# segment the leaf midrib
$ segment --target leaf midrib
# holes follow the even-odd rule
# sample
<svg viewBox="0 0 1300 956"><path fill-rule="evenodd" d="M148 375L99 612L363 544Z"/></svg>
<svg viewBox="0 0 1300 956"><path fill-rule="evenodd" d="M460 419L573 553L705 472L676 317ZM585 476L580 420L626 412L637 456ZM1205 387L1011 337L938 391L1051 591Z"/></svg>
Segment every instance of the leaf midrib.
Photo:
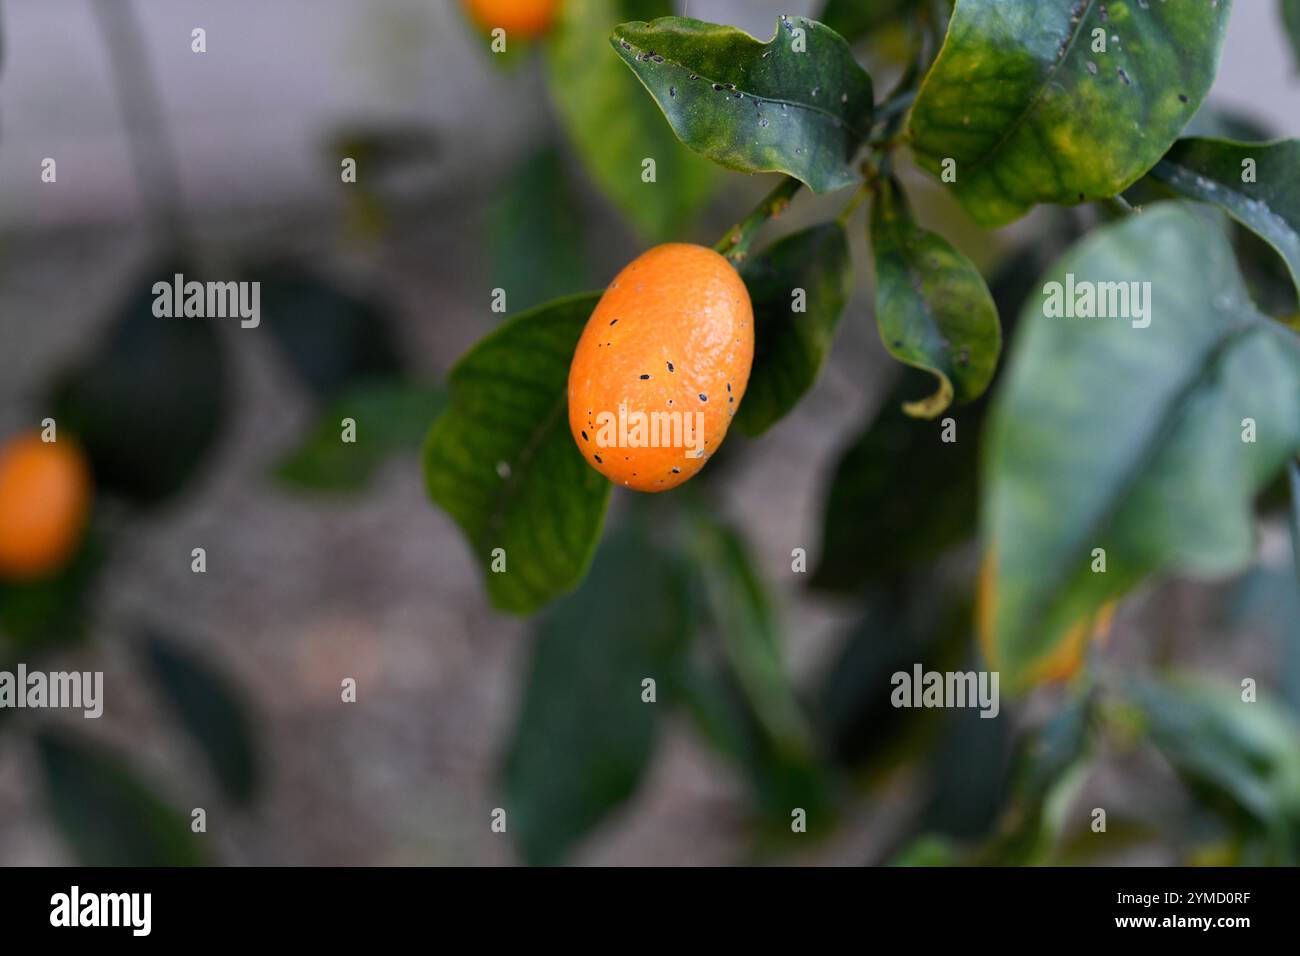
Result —
<svg viewBox="0 0 1300 956"><path fill-rule="evenodd" d="M968 169L979 169L1000 153L1010 139L1021 127L1038 107L1046 93L1052 80L1073 51L1079 37L1082 33L1084 24L1094 11L1097 0L1087 0L1086 8L1072 29L1068 43L1061 54L1053 63L1048 71L1043 77L1031 99L994 145L981 157L969 164Z"/></svg>
<svg viewBox="0 0 1300 956"><path fill-rule="evenodd" d="M1267 331L1271 320L1260 318L1251 318L1227 329L1206 351L1201 362L1164 404L1161 415L1116 485L1116 491L1094 517L1061 553L1072 556L1085 551L1088 541L1100 540L1100 536L1129 499L1145 470L1165 449L1169 437L1177 426L1187 399L1200 389L1234 347L1248 335ZM1042 591L1043 596L1030 609L1031 613L1023 616L1029 620L1042 620L1057 600L1069 578L1069 561L1059 561L1048 576L1051 586ZM1300 342L1296 353L1300 356Z"/></svg>

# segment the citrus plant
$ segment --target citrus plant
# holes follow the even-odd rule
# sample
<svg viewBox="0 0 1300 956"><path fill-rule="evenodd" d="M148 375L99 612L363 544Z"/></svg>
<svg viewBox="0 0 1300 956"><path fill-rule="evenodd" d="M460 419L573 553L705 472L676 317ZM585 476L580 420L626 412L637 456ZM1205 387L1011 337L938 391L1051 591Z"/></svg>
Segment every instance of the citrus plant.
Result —
<svg viewBox="0 0 1300 956"><path fill-rule="evenodd" d="M601 410L655 415L712 404L725 378L736 430L757 438L791 412L816 381L864 263L853 263L849 233L864 202L877 325L883 348L908 370L880 415L842 459L829 489L817 588L864 594L900 646L844 667L958 659L973 637L1013 691L1080 674L1092 640L1104 640L1117 602L1160 571L1222 575L1247 567L1254 549L1254 501L1300 454L1300 339L1294 282L1300 282L1300 142L1255 140L1202 106L1214 81L1232 4L1223 0L1099 3L1094 0L901 0L870 4L829 0L818 19L783 15L766 42L733 27L678 16L657 0L568 0L541 41L556 113L586 171L645 240L676 240L717 179L706 167L774 177L768 196L716 242L714 260L697 246L661 246L632 262L601 292L580 292L516 313L463 357L450 375L448 403L426 438L423 464L430 496L461 526L496 608L526 616L549 606L507 768L506 791L528 806L521 839L530 859L553 859L634 787L652 733L644 709L608 697L607 682L659 670L707 738L756 778L760 806L823 805L828 798L801 706L782 682L773 613L738 538L684 482L717 453L733 416L711 426L707 452L689 460L660 448L595 448L592 429ZM1087 694L1043 728L1041 742L1015 759L1008 792L1018 824L990 845L991 860L1034 859L1050 782L1076 763L1100 711ZM908 160L946 189L979 227L998 229L1039 210L1058 227L989 280L952 240L924 225L908 197ZM979 587L939 595L918 625L914 573L973 536L984 556ZM840 215L762 245L760 234L805 193L843 195ZM586 582L614 485L681 497L672 511L638 499ZM862 44L887 31L907 39L898 78L882 94L860 62ZM830 735L870 719L833 676L821 691ZM700 669L674 645L711 626L722 635L717 668ZM1165 692L1135 687L1129 700L1163 741ZM607 719L603 743L565 749L577 723ZM653 613L616 639L601 631L631 607ZM558 707L547 680L590 702L592 711ZM600 794L571 782L619 766ZM1004 742L980 725L975 746L999 755ZM1280 21L1300 36L1297 4L1282 0ZM710 370L707 390L680 376L693 366ZM735 323L752 314L752 356ZM1167 751L1174 765L1197 779L1198 768Z"/></svg>

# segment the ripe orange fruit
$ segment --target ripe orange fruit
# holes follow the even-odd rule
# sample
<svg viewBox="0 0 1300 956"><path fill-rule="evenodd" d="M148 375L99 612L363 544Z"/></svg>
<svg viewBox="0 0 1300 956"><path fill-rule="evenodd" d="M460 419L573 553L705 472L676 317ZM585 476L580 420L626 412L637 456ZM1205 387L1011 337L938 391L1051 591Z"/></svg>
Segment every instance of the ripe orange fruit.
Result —
<svg viewBox="0 0 1300 956"><path fill-rule="evenodd" d="M745 391L753 359L754 337L752 306L748 292L736 270L719 253L701 246L675 243L656 246L632 261L610 284L587 323L575 351L568 382L569 418L572 434L585 459L613 482L639 491L656 492L676 487L697 473L722 442Z"/></svg>
<svg viewBox="0 0 1300 956"><path fill-rule="evenodd" d="M1068 681L1082 670L1090 641L1094 639L1104 643L1109 634L1117 604L1114 600L1104 605L1090 618L1073 624L1056 647L1031 669L1025 680L1027 685ZM996 648L993 638L996 613L995 585L996 581L995 556L991 551L985 558L979 572L975 615L978 638L986 659L992 667L998 667Z"/></svg>
<svg viewBox="0 0 1300 956"><path fill-rule="evenodd" d="M43 442L37 433L29 432L17 436L0 448L0 578L25 581L47 577L61 569L77 549L86 525L90 508L91 481L88 467L81 451L66 440L53 443Z"/></svg>
<svg viewBox="0 0 1300 956"><path fill-rule="evenodd" d="M529 39L539 36L549 28L562 0L463 0L463 4L471 18L486 32L500 27L505 30L508 36Z"/></svg>

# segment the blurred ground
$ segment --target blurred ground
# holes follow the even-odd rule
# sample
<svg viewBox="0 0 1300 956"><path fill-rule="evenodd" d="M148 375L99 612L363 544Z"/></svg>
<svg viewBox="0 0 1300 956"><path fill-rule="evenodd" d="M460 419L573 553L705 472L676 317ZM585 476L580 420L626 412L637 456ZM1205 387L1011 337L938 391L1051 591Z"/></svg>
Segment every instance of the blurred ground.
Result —
<svg viewBox="0 0 1300 956"><path fill-rule="evenodd" d="M251 694L265 733L270 787L251 813L209 809L209 832L224 862L276 864L499 863L515 859L506 840L489 832L499 747L513 717L526 648L526 626L493 613L451 520L428 504L414 459L391 462L365 497L339 501L291 495L266 481L267 468L310 424L306 398L257 336L229 326L222 331L237 358L238 405L230 427L197 489L173 508L132 525L129 541L105 579L95 661L107 671L108 711L90 730L125 746L182 807L197 805L202 768L122 661L123 622L141 614L212 652ZM139 1L182 170L185 200L205 249L219 260L234 248L300 251L338 280L380 289L399 309L405 346L423 370L440 374L492 323L483 313L483 204L523 144L539 136L545 114L543 89L491 70L447 0L233 0L220 4ZM0 73L0 435L27 423L42 382L89 344L112 300L148 256L125 134L88 0L12 1L3 6L5 62ZM822 481L838 450L875 403L882 361L863 281L817 390L737 467L729 508L747 534L783 606L795 679L815 674L844 632L850 609L807 600L788 568L791 547L818 548ZM596 863L726 863L743 854L740 782L679 725L668 736L638 797L587 844L579 860ZM359 244L342 234L336 167L322 145L337 129L386 123L433 129L439 145L427 192L383 239ZM1294 133L1300 89L1268 2L1243 0L1236 10L1216 96ZM0 730L0 864L69 862L46 817L21 738ZM809 859L852 864L875 858L894 823L911 812L904 779L852 822L843 839ZM1193 595L1174 586L1129 613L1157 617L1184 649L1205 636ZM739 24L765 37L777 12L807 12L810 5L691 0L691 15ZM604 276L635 247L603 208L590 198L603 225L597 255ZM750 197L741 187L692 238L711 240ZM45 155L59 158L59 184L41 185L36 172ZM339 704L339 675L359 678L359 704ZM210 53L190 54L189 29L206 27ZM208 551L208 574L190 573L190 548Z"/></svg>

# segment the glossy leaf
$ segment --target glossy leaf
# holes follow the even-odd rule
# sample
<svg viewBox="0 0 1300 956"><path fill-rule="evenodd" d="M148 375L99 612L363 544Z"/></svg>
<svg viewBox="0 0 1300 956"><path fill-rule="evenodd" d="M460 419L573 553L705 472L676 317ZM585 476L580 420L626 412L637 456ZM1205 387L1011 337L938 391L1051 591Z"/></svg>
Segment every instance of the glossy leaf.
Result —
<svg viewBox="0 0 1300 956"><path fill-rule="evenodd" d="M938 390L928 398L903 404L904 411L915 417L935 419L955 401L965 404L980 396L993 378L1001 348L1001 333L996 305L980 272L970 260L941 237L916 225L900 186L893 180L880 183L871 214L871 240L876 272L876 316L882 340L892 355L905 364L931 373L939 380Z"/></svg>
<svg viewBox="0 0 1300 956"><path fill-rule="evenodd" d="M643 529L635 527L612 534L596 557L590 576L576 592L557 603L540 623L520 707L504 765L503 786L509 829L530 864L550 865L563 861L579 841L634 793L652 753L661 714L670 706L688 627L678 575L671 560L651 542ZM643 680L656 681L656 702L643 702Z"/></svg>
<svg viewBox="0 0 1300 956"><path fill-rule="evenodd" d="M276 466L276 476L290 485L319 491L348 492L364 488L380 465L394 453L418 450L432 420L446 405L446 395L440 387L395 381L362 383L348 388L333 402L301 445ZM343 442L343 421L350 418L355 424L355 441Z"/></svg>
<svg viewBox="0 0 1300 956"><path fill-rule="evenodd" d="M202 659L175 643L155 634L142 641L143 657L156 687L205 756L222 788L233 801L244 803L251 799L259 782L259 759L252 722L239 693L226 677L217 673Z"/></svg>
<svg viewBox="0 0 1300 956"><path fill-rule="evenodd" d="M87 866L190 866L204 863L204 853L185 816L164 802L132 772L119 756L103 751L79 738L53 731L42 731L35 742L43 770L50 814L71 845L80 863Z"/></svg>
<svg viewBox="0 0 1300 956"><path fill-rule="evenodd" d="M870 130L872 115L872 84L842 37L813 20L801 17L781 17L773 38L764 44L741 30L687 18L669 17L649 22L627 22L616 28L610 42L658 103L678 137L691 148L726 168L747 172L782 172L795 176L817 192L831 191L858 181L851 161Z"/></svg>
<svg viewBox="0 0 1300 956"><path fill-rule="evenodd" d="M1187 206L1164 202L1123 223L1098 230L1051 271L1045 292L1058 293L1072 284L1077 296L1099 288L1110 313L1123 312L1120 291L1130 291L1129 318L1058 318L1045 315L1048 296L1030 299L990 425L984 457L983 530L995 557L997 584L992 603L992 628L1006 684L1015 685L1062 640L1067 629L1154 572L1173 569L1204 574L1228 573L1246 565L1253 547L1252 498L1300 447L1300 337L1254 311L1223 232ZM1093 572L1097 548L1105 549L1106 573ZM1243 441L1247 418L1254 422L1254 441Z"/></svg>
<svg viewBox="0 0 1300 956"><path fill-rule="evenodd" d="M646 240L661 241L678 237L709 198L717 179L714 167L679 143L637 81L608 50L609 31L624 20L660 17L672 12L669 0L568 0L562 5L546 46L548 87L576 152L598 186ZM655 180L651 184L643 181L644 159L655 160Z"/></svg>
<svg viewBox="0 0 1300 956"><path fill-rule="evenodd" d="M182 266L163 266L151 271L138 282L88 359L57 382L52 401L59 426L77 437L89 457L96 490L115 494L141 505L157 504L179 492L195 474L218 438L226 407L227 372L225 354L215 323L226 320L207 318L159 318L153 314L155 281L171 282L177 271L192 279L191 271Z"/></svg>
<svg viewBox="0 0 1300 956"><path fill-rule="evenodd" d="M1242 143L1213 139L1184 139L1177 142L1152 172L1153 176L1185 196L1216 205L1266 241L1285 261L1296 286L1300 290L1300 138L1269 143Z"/></svg>
<svg viewBox="0 0 1300 956"><path fill-rule="evenodd" d="M570 186L566 161L554 147L547 147L525 158L512 173L491 207L489 219L489 244L492 254L491 287L505 289L511 311L521 311L595 284L584 254L582 221L577 212L579 203Z"/></svg>
<svg viewBox="0 0 1300 956"><path fill-rule="evenodd" d="M1115 196L1152 168L1191 119L1213 83L1231 5L1227 0L1107 3L1096 0L958 0L944 47L924 83L909 119L913 150L921 165L940 176L946 160L955 160L955 193L975 221L989 228L1018 219L1037 203L1072 204Z"/></svg>
<svg viewBox="0 0 1300 956"><path fill-rule="evenodd" d="M790 412L812 385L830 348L837 324L851 294L853 277L847 237L841 225L831 222L787 236L742 264L741 273L752 299L755 325L755 354L747 390L735 422L747 435L758 436Z"/></svg>
<svg viewBox="0 0 1300 956"><path fill-rule="evenodd" d="M457 363L450 376L450 406L433 424L424 446L424 469L429 495L459 524L484 572L489 598L498 609L527 615L576 586L585 573L601 531L611 484L584 461L570 434L566 412L568 371L577 342L600 294L591 293L559 300L518 316L481 341ZM505 560L504 572L493 572L493 561Z"/></svg>

